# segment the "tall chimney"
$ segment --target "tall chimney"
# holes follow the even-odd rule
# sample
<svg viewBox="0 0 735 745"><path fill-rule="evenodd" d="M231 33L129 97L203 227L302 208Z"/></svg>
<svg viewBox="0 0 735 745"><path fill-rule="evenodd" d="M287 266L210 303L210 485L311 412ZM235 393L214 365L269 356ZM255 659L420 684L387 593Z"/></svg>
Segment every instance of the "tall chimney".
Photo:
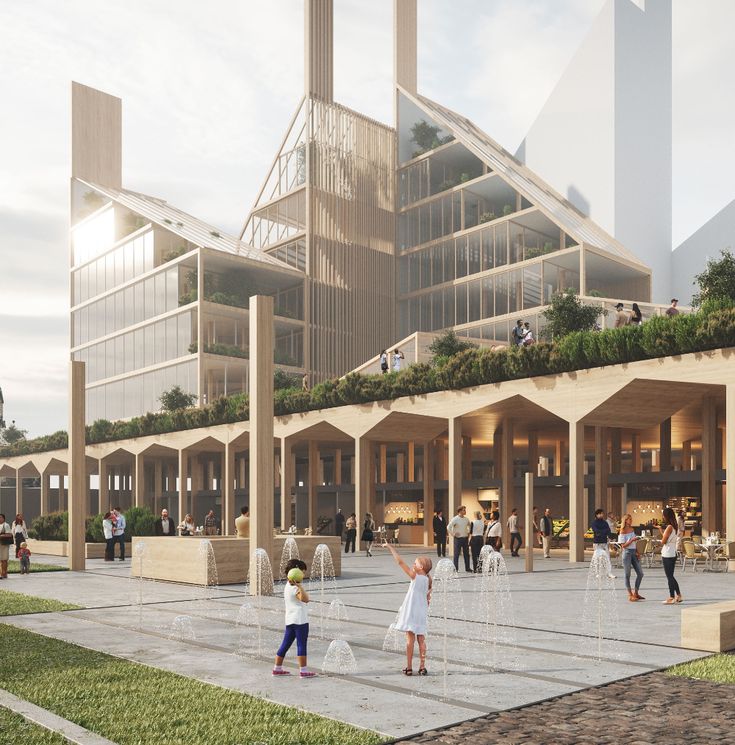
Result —
<svg viewBox="0 0 735 745"><path fill-rule="evenodd" d="M395 85L400 86L409 93L417 93L417 0L394 0L394 79Z"/></svg>
<svg viewBox="0 0 735 745"><path fill-rule="evenodd" d="M305 95L316 97L329 102L333 102L333 0L305 0L305 21L304 25L305 35Z"/></svg>

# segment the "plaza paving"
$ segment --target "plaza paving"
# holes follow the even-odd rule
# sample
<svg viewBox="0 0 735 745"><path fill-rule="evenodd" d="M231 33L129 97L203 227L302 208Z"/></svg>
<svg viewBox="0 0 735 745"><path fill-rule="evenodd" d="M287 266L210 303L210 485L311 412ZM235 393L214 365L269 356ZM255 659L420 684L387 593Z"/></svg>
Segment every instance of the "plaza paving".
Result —
<svg viewBox="0 0 735 745"><path fill-rule="evenodd" d="M242 584L210 589L158 582L142 583L143 610L136 605L142 589L138 581L129 578L129 563L88 560L88 572L12 576L3 588L84 605L84 610L2 619L27 629L289 705L293 705L394 737L408 736L657 670L702 654L678 648L681 606L662 606L666 583L661 567L647 569L642 590L646 602L628 603L621 572L603 608L607 631L599 659L597 643L583 623L587 565L568 563L565 552L545 561L537 554L535 573L523 573L523 559L508 559L515 618L513 629L502 629L503 642L495 646L486 643L481 606L477 603L481 579L460 571L461 602L454 600L448 645L450 660L445 687L441 661L442 642L436 635L429 638L428 678L402 676L403 652L383 649L386 632L407 589L408 581L384 549L375 549L373 559L355 553L343 561L343 576L336 582L336 594L344 603L349 617L342 630L356 657L357 672L343 676L329 675L306 681L294 677L273 679L270 674L272 656L280 641L283 621L281 597L265 599L261 613L262 629L259 641L254 629L237 624L242 604L250 601ZM678 573L686 605L733 598L735 588L735 573ZM327 621L320 639L320 598L314 594L311 610L310 665L319 669L335 628ZM169 638L175 618L188 615L195 638ZM405 549L407 560L420 553L417 549Z"/></svg>

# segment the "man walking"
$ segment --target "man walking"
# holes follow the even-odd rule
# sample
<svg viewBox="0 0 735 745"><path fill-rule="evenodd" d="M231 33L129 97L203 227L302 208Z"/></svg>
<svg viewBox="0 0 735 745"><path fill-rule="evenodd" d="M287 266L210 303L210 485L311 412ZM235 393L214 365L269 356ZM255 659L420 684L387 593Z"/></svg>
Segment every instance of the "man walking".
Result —
<svg viewBox="0 0 735 745"><path fill-rule="evenodd" d="M470 521L466 516L466 506L460 506L456 514L449 523L447 527L448 532L453 538L453 562L456 570L458 571L458 564L460 552L464 554L465 572L471 572L470 564L469 545Z"/></svg>
<svg viewBox="0 0 735 745"><path fill-rule="evenodd" d="M356 552L355 551L357 525L356 518L356 514L352 513L347 519L345 525L346 529L345 550L345 554L349 553L350 543L352 546L352 553Z"/></svg>
<svg viewBox="0 0 735 745"><path fill-rule="evenodd" d="M546 508L540 522L540 531L542 542L543 552L544 558L550 558L550 547L553 530L553 522L551 516L550 508Z"/></svg>
<svg viewBox="0 0 735 745"><path fill-rule="evenodd" d="M339 507L335 516L335 535L339 537L341 543L344 529L346 518Z"/></svg>
<svg viewBox="0 0 735 745"><path fill-rule="evenodd" d="M119 561L125 561L125 536L126 520L124 515L119 507L114 507L113 512L115 519L113 527L113 559L114 557L114 549L115 543L120 543L120 554Z"/></svg>
<svg viewBox="0 0 735 745"><path fill-rule="evenodd" d="M214 510L210 510L205 517L203 534L206 536L212 536L217 535L217 520L215 515Z"/></svg>
<svg viewBox="0 0 735 745"><path fill-rule="evenodd" d="M446 556L447 530L447 526L446 521L443 515L443 510L436 510L433 520L433 527L434 541L436 545L437 556L441 558Z"/></svg>
<svg viewBox="0 0 735 745"><path fill-rule="evenodd" d="M510 534L510 542L511 556L519 557L518 551L522 545L521 529L518 524L518 519L517 508L513 508L507 522L507 524ZM517 548L515 545L517 541Z"/></svg>
<svg viewBox="0 0 735 745"><path fill-rule="evenodd" d="M522 320L517 320L516 326L512 330L512 341L515 346L522 346L524 341L525 333Z"/></svg>
<svg viewBox="0 0 735 745"><path fill-rule="evenodd" d="M168 511L164 508L161 513L161 518L157 520L154 525L154 528L156 536L175 536L175 526L173 520L169 518Z"/></svg>

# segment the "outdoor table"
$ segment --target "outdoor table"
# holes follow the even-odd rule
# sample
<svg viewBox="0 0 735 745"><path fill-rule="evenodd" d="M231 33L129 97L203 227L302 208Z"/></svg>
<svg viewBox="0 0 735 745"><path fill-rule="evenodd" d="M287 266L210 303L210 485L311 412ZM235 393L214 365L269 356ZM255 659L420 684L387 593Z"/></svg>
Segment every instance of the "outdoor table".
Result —
<svg viewBox="0 0 735 745"><path fill-rule="evenodd" d="M707 553L704 571L712 571L712 567L716 550L727 546L727 543L720 543L722 542L712 543L703 541L703 542L697 545Z"/></svg>

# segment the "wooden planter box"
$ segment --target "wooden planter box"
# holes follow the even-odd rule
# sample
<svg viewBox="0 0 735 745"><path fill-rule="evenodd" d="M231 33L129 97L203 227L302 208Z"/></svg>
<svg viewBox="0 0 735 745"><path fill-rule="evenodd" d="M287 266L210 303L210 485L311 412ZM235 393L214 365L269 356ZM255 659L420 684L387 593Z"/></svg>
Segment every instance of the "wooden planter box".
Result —
<svg viewBox="0 0 735 745"><path fill-rule="evenodd" d="M43 554L53 556L68 557L68 541L55 541L32 539L27 539L28 547L32 554ZM87 559L103 559L106 547L106 543L85 543L85 554ZM126 542L126 558L131 557L131 544ZM119 548L116 548L116 555L119 555Z"/></svg>

